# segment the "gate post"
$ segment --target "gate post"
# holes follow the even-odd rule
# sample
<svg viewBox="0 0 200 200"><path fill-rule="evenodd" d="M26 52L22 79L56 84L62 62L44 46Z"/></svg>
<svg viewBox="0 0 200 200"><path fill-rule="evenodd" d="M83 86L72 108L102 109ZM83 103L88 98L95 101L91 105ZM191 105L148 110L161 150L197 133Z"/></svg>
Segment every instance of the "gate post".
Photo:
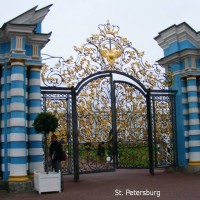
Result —
<svg viewBox="0 0 200 200"><path fill-rule="evenodd" d="M32 190L32 183L29 179L28 174L29 170L33 172L33 168L38 171L42 169L42 137L33 134L28 139L29 131L35 116L40 108L40 73L38 71L36 77L32 66L42 67L40 50L48 43L51 33L44 35L41 31L41 25L43 20L47 14L51 5L48 6L37 11L35 7L16 17L3 25L0 36L0 49L1 53L0 64L3 68L1 71L1 113L1 139L2 145L0 149L1 152L3 179L8 182L8 188L9 192L23 192L28 190ZM37 100L39 104L33 105ZM28 69L30 73L28 74Z"/></svg>
<svg viewBox="0 0 200 200"><path fill-rule="evenodd" d="M200 67L199 66L200 54L198 50L199 48L198 32L191 28L186 22L180 24L171 26L163 31L162 30L155 39L164 51L164 57L157 62L164 66L167 71L171 71L173 73L174 83L170 89L177 90L176 102L177 121L176 125L177 129L177 147L178 161L179 167L186 168L190 172L200 171L200 127L199 102L200 104L199 95L200 91L199 84ZM184 39L179 36L184 34Z"/></svg>
<svg viewBox="0 0 200 200"><path fill-rule="evenodd" d="M76 100L76 92L74 87L73 86L71 90L72 96L72 118L73 128L72 126L73 130L73 146L74 162L74 180L75 182L79 181L79 158L78 141L78 136L77 125L78 127L77 121L77 117Z"/></svg>
<svg viewBox="0 0 200 200"><path fill-rule="evenodd" d="M110 74L110 78L111 90L111 104L112 120L112 133L113 141L112 143L114 151L113 150L113 155L114 171L116 168L118 163L117 162L117 134L116 125L117 127L116 120L116 103L115 99L116 101L115 92L115 83L113 81L113 76L114 75Z"/></svg>
<svg viewBox="0 0 200 200"><path fill-rule="evenodd" d="M30 177L33 177L34 171L35 170L40 171L44 171L43 157L42 142L42 134L36 134L35 130L32 124L33 124L33 120L36 118L37 114L41 112L41 100L40 79L40 74L41 66L43 65L38 65L34 64L36 65L29 65L28 68L27 78L28 77L27 83L28 81L27 98L27 118L28 124L27 122L28 128L27 132L28 134L28 164L29 162L28 168L28 172Z"/></svg>
<svg viewBox="0 0 200 200"><path fill-rule="evenodd" d="M147 113L148 129L148 138L149 154L149 166L150 174L153 175L154 175L154 170L153 155L153 144L152 129L152 117L151 102L151 95L150 91L147 91L147 98L146 96L147 104Z"/></svg>
<svg viewBox="0 0 200 200"><path fill-rule="evenodd" d="M9 159L10 163L9 170L10 172L8 181L11 182L28 181L27 170L27 144L26 140L27 134L26 135L27 130L26 123L27 118L26 113L26 67L23 60L15 59L11 60L10 91L10 121L9 126L10 130L9 139Z"/></svg>

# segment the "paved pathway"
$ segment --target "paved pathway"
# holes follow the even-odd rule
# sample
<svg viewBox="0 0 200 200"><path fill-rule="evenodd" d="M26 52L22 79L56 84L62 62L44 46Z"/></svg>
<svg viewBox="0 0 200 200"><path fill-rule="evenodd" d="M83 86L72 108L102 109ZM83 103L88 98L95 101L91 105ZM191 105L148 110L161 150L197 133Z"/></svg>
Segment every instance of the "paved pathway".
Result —
<svg viewBox="0 0 200 200"><path fill-rule="evenodd" d="M149 200L155 199L164 200L200 200L200 174L189 174L181 172L167 173L161 170L157 170L155 175L151 176L147 170L136 170L130 169L126 170L118 170L115 172L107 172L103 173L91 174L80 175L80 182L73 182L73 176L64 176L65 187L64 191L60 193L42 193L40 196L37 192L22 194L1 194L0 199L5 200L127 200L131 199L134 200L142 200L140 199ZM148 195L150 191L154 193L154 195Z"/></svg>

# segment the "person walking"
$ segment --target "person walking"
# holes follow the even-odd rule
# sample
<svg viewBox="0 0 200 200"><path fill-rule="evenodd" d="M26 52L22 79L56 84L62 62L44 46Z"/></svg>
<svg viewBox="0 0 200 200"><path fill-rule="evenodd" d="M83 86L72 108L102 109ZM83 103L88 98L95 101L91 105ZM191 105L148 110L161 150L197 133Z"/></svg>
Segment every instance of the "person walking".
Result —
<svg viewBox="0 0 200 200"><path fill-rule="evenodd" d="M100 158L101 163L104 163L105 159L105 143L104 142L100 142L98 145L98 149L97 154Z"/></svg>
<svg viewBox="0 0 200 200"><path fill-rule="evenodd" d="M56 171L54 172L59 172L60 170L61 176L61 189L63 192L64 188L62 173L61 161L62 153L62 147L61 143L57 141L57 137L54 133L51 137L51 142L49 152L51 160L52 166L52 170Z"/></svg>

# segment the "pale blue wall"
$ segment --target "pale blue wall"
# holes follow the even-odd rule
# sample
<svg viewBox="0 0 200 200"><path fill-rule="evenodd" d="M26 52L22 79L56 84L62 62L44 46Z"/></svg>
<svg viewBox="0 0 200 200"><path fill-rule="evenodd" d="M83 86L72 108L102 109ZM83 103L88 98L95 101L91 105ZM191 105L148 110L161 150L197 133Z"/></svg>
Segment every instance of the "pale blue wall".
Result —
<svg viewBox="0 0 200 200"><path fill-rule="evenodd" d="M174 42L169 45L169 47L164 49L164 56L167 56L176 52L189 48L196 49L197 47L189 41L187 40L183 40L185 41L178 42Z"/></svg>

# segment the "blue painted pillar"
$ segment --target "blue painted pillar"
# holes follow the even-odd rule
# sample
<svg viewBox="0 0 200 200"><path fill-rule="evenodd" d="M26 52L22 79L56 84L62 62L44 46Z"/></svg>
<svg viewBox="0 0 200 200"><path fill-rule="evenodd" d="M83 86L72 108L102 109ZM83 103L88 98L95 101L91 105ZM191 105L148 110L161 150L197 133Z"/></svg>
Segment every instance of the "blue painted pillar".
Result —
<svg viewBox="0 0 200 200"><path fill-rule="evenodd" d="M5 63L2 69L1 86L1 127L2 139L1 137L2 145L2 166L3 176L3 180L7 180L9 176L9 139L10 129L9 125L10 115L10 111L9 107L10 103L10 66L6 64Z"/></svg>
<svg viewBox="0 0 200 200"><path fill-rule="evenodd" d="M187 161L188 164L189 154L189 128L188 123L189 119L188 106L188 101L187 84L187 80L184 78L180 80L182 80L182 109L180 110L183 114L183 125L184 141L185 142L184 145L185 152L182 156L180 153L180 156L184 157ZM178 144L179 146L179 143Z"/></svg>
<svg viewBox="0 0 200 200"><path fill-rule="evenodd" d="M187 77L187 82L188 102L188 114L189 118L187 126L189 127L189 133L188 131L189 137L189 165L192 166L199 166L200 164L200 128L199 123L200 125L199 118L198 97L197 82L197 78L194 76L190 77Z"/></svg>
<svg viewBox="0 0 200 200"><path fill-rule="evenodd" d="M198 95L198 101L199 103L198 102L199 114L199 121L200 119L200 77L197 77L197 81Z"/></svg>
<svg viewBox="0 0 200 200"><path fill-rule="evenodd" d="M33 174L34 170L39 171L44 171L43 157L42 140L42 134L40 134L36 133L33 126L32 125L37 114L41 112L41 101L40 80L40 71L41 67L39 66L28 66L29 71L28 72L28 123L28 128L29 148L29 174Z"/></svg>
<svg viewBox="0 0 200 200"><path fill-rule="evenodd" d="M26 69L22 60L11 60L11 79L10 100L11 98L10 105L10 123L9 146L9 151L10 163L9 167L10 175L8 181L12 182L15 181L24 181L28 180L27 171L27 140L26 109Z"/></svg>

